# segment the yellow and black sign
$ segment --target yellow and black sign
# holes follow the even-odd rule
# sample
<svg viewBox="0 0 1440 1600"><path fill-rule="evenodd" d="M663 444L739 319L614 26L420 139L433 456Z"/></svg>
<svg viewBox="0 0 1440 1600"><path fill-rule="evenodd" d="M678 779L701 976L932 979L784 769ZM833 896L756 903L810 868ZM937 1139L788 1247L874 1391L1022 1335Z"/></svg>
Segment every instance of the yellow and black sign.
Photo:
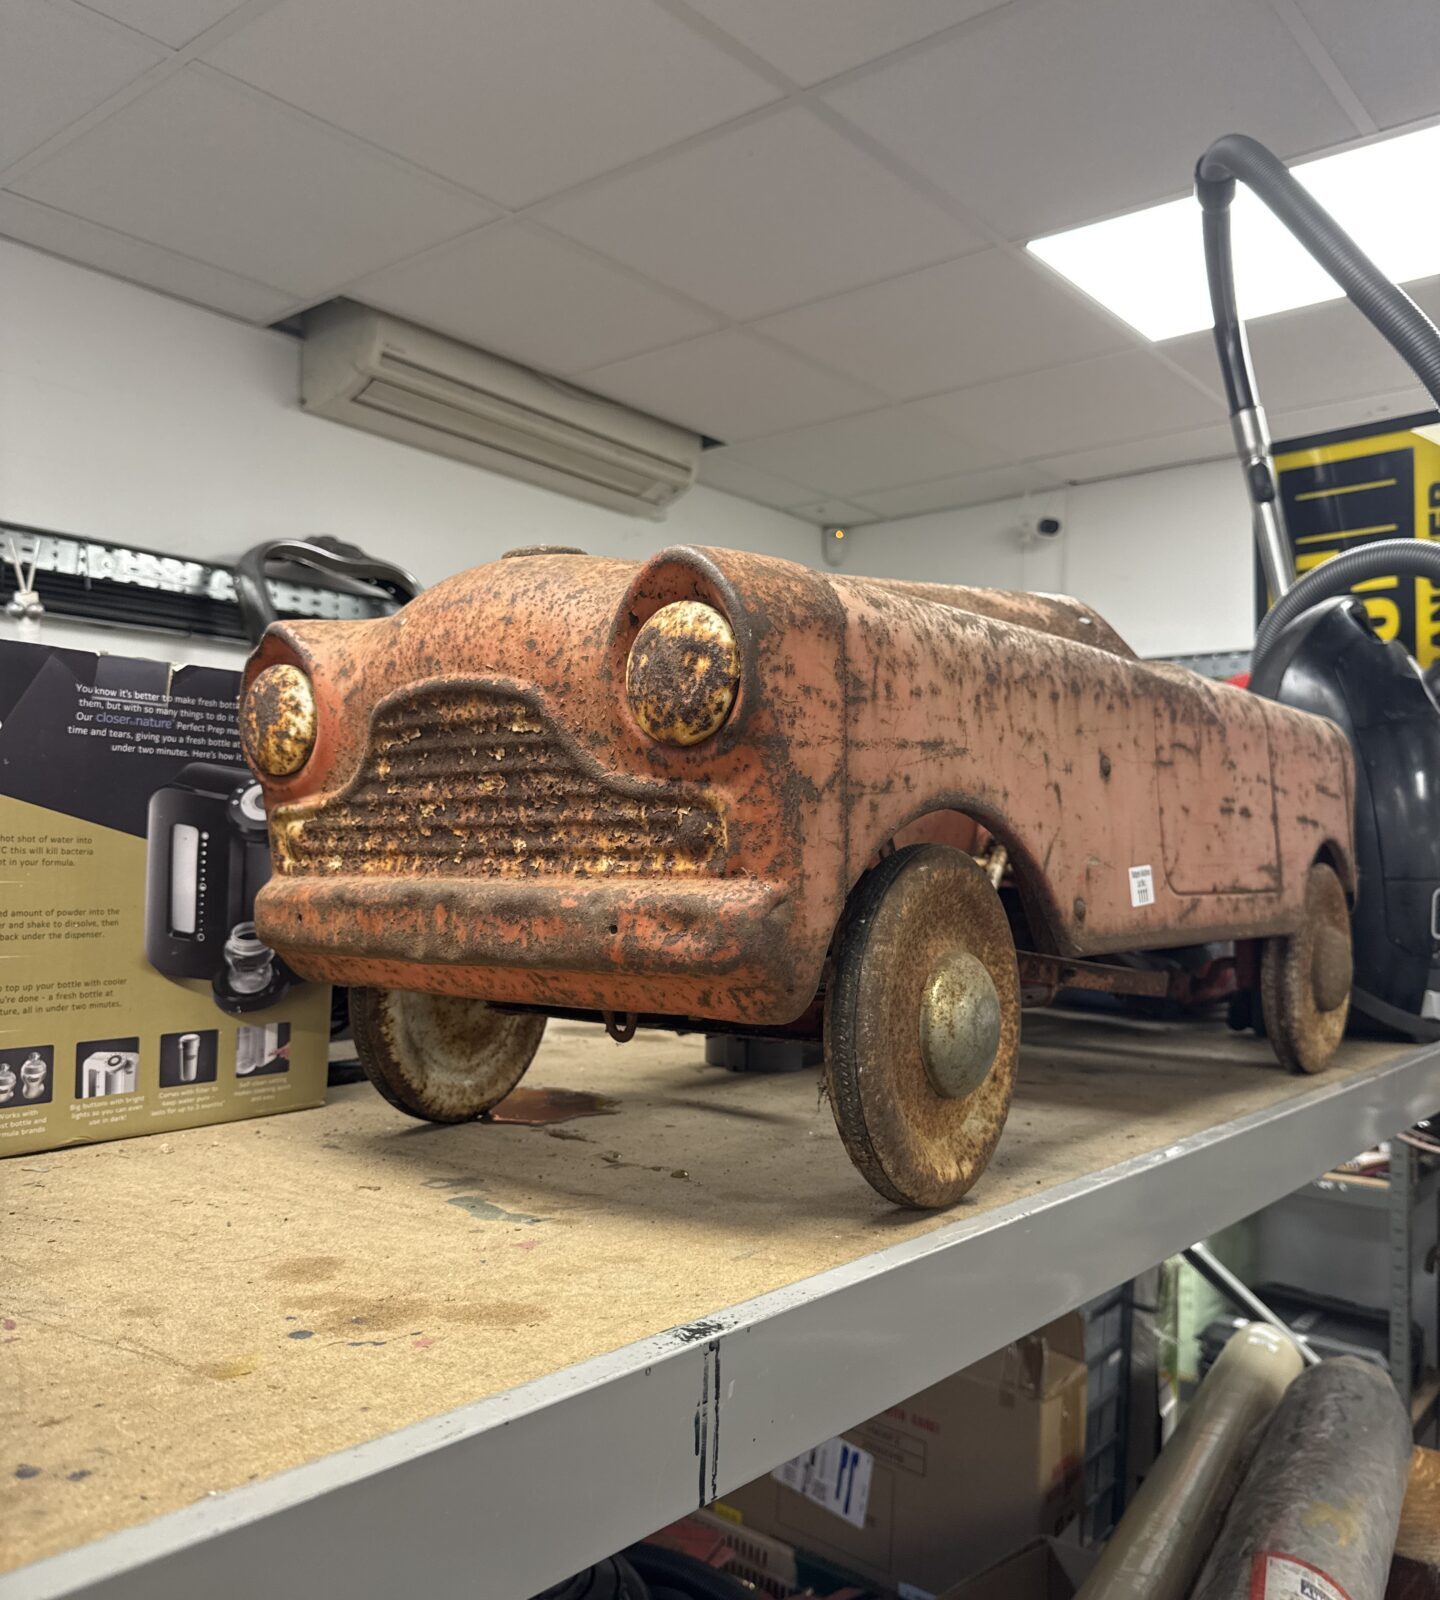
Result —
<svg viewBox="0 0 1440 1600"><path fill-rule="evenodd" d="M1294 553L1296 575L1302 575L1341 552L1382 540L1406 537L1440 539L1440 418L1427 414L1399 419L1380 432L1372 425L1275 445L1275 458L1286 525ZM1424 669L1440 658L1440 587L1427 580L1384 576L1356 585L1382 638L1402 640Z"/></svg>

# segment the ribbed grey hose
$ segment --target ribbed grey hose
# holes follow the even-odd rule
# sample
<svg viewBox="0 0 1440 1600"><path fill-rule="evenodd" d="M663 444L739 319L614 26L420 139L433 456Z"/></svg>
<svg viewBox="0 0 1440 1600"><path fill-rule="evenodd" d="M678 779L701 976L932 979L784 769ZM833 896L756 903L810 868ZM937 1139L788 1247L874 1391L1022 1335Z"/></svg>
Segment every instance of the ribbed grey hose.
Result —
<svg viewBox="0 0 1440 1600"><path fill-rule="evenodd" d="M1244 181L1343 289L1349 298L1407 363L1440 406L1440 331L1406 293L1388 280L1364 252L1343 231L1273 153L1247 135L1228 134L1213 142L1197 167L1197 195L1207 212L1227 210L1235 178Z"/></svg>
<svg viewBox="0 0 1440 1600"><path fill-rule="evenodd" d="M1383 541L1345 552L1328 560L1309 573L1275 603L1259 625L1252 653L1251 676L1258 674L1265 657L1287 625L1322 600L1349 591L1356 583L1380 576L1404 576L1425 577L1440 586L1440 542L1406 538Z"/></svg>

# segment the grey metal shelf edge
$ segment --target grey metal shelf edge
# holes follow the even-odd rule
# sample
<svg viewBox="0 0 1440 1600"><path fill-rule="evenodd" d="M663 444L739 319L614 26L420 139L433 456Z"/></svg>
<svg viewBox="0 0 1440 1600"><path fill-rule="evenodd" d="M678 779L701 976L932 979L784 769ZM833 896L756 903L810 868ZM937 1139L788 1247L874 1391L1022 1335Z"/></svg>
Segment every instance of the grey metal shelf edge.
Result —
<svg viewBox="0 0 1440 1600"><path fill-rule="evenodd" d="M524 1597L942 1377L1311 1179L1326 1166L1432 1112L1440 1100L1440 1045L1405 1050L1372 1067L1084 1177L925 1234L573 1367L20 1569L0 1580L0 1600L86 1595L106 1600L293 1595Z"/></svg>

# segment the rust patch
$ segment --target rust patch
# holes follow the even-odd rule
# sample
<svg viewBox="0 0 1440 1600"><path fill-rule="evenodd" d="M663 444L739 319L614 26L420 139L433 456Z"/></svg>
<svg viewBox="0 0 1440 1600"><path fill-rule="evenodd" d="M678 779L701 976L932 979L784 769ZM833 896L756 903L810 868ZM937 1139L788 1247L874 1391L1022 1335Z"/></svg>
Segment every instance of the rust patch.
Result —
<svg viewBox="0 0 1440 1600"><path fill-rule="evenodd" d="M684 747L698 744L714 735L726 721L735 700L740 677L740 655L730 623L715 608L697 601L680 601L662 607L639 629L626 662L626 686L631 708L640 727L656 742Z"/></svg>
<svg viewBox="0 0 1440 1600"><path fill-rule="evenodd" d="M368 752L357 778L336 797L274 809L270 818L275 854L281 873L504 877L682 874L714 870L724 846L724 827L716 801L700 793L606 775L572 746L533 701L495 685L425 685L380 703L372 720Z"/></svg>
<svg viewBox="0 0 1440 1600"><path fill-rule="evenodd" d="M298 668L288 664L276 664L259 673L244 694L240 710L240 730L243 748L252 765L262 774L275 777L291 776L306 763L314 746L316 734L316 705L309 678Z"/></svg>

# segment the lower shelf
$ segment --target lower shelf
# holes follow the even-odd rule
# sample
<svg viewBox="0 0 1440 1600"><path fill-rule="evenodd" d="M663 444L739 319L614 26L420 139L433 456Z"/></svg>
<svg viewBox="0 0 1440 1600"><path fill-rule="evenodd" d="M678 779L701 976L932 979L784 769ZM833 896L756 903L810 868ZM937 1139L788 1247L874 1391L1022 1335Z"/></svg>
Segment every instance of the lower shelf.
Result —
<svg viewBox="0 0 1440 1600"><path fill-rule="evenodd" d="M10 1414L0 1422L26 1475L5 1480L4 1562L0 1596L243 1597L269 1589L446 1596L525 1596L942 1377L1277 1197L1440 1105L1440 1051L1354 1043L1317 1079L1286 1076L1260 1042L1216 1029L1046 1015L1030 1018L1016 1102L994 1163L965 1203L940 1217L898 1212L873 1195L847 1164L812 1073L765 1079L705 1067L701 1039L640 1038L622 1049L579 1025L555 1025L526 1086L597 1096L604 1115L538 1126L491 1123L438 1129L405 1121L363 1085L340 1090L323 1110L20 1160L0 1171L18 1226L8 1227Z"/></svg>

